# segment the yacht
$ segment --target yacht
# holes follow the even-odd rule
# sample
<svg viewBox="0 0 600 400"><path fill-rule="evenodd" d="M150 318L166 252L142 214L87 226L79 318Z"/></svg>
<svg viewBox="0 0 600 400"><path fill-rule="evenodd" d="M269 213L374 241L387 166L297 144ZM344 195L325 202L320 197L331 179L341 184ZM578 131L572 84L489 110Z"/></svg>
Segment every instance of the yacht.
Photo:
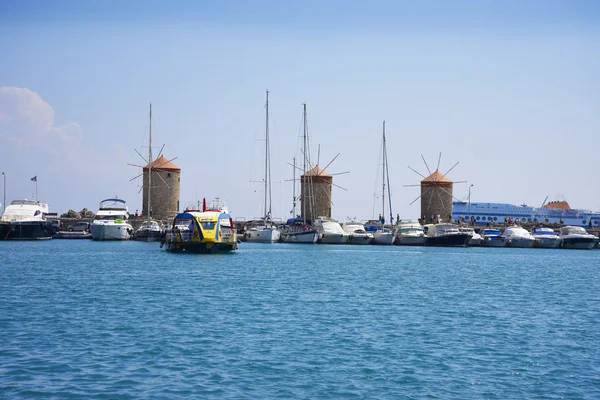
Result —
<svg viewBox="0 0 600 400"><path fill-rule="evenodd" d="M164 228L158 221L152 220L148 220L143 222L141 226L136 230L133 236L133 240L140 241L160 241L162 237L164 232Z"/></svg>
<svg viewBox="0 0 600 400"><path fill-rule="evenodd" d="M425 242L425 246L451 246L466 247L471 237L468 233L460 232L455 224L448 223L440 223L436 224L429 224L424 226L424 231L426 235Z"/></svg>
<svg viewBox="0 0 600 400"><path fill-rule="evenodd" d="M546 227L538 227L532 229L532 236L535 238L534 247L539 248L556 248L560 246L561 240L559 236L555 233L553 229Z"/></svg>
<svg viewBox="0 0 600 400"><path fill-rule="evenodd" d="M378 245L392 245L395 240L395 236L391 229L387 228L378 221L368 221L370 222L364 225L365 230L373 235L373 240L372 238L371 244Z"/></svg>
<svg viewBox="0 0 600 400"><path fill-rule="evenodd" d="M101 200L98 213L91 225L92 238L95 240L129 240L133 232L133 228L127 221L129 217L128 207L124 200L116 198Z"/></svg>
<svg viewBox="0 0 600 400"><path fill-rule="evenodd" d="M479 233L475 232L473 228L467 227L459 227L459 231L462 232L469 234L471 238L468 243L469 246L481 246L483 239L481 235Z"/></svg>
<svg viewBox="0 0 600 400"><path fill-rule="evenodd" d="M403 223L400 223L396 235L396 244L401 245L423 245L425 241L425 235L422 226L417 222L407 222Z"/></svg>
<svg viewBox="0 0 600 400"><path fill-rule="evenodd" d="M288 219L281 233L281 241L288 243L299 243L312 244L317 243L320 237L319 232L306 223L301 217L297 217Z"/></svg>
<svg viewBox="0 0 600 400"><path fill-rule="evenodd" d="M345 244L348 242L349 236L342 228L338 221L329 218L323 217L319 217L315 222L315 226L320 236L319 242L325 244Z"/></svg>
<svg viewBox="0 0 600 400"><path fill-rule="evenodd" d="M500 230L496 229L493 229L482 229L479 231L482 238L481 247L505 247L505 241Z"/></svg>
<svg viewBox="0 0 600 400"><path fill-rule="evenodd" d="M358 222L353 221L344 223L342 227L345 232L349 235L348 243L351 244L360 244L358 245L369 244L373 239L373 234L367 232L362 224Z"/></svg>
<svg viewBox="0 0 600 400"><path fill-rule="evenodd" d="M45 220L48 213L48 204L30 200L15 200L5 209L0 221L0 240L48 239L52 238L53 231L52 222Z"/></svg>
<svg viewBox="0 0 600 400"><path fill-rule="evenodd" d="M513 225L505 229L502 236L504 237L505 241L505 246L508 247L531 248L535 242L535 238L525 229L519 226Z"/></svg>
<svg viewBox="0 0 600 400"><path fill-rule="evenodd" d="M561 227L559 235L562 241L562 248L571 249L591 249L595 246L598 241L598 237L594 235L588 233L585 229L581 227L571 226Z"/></svg>

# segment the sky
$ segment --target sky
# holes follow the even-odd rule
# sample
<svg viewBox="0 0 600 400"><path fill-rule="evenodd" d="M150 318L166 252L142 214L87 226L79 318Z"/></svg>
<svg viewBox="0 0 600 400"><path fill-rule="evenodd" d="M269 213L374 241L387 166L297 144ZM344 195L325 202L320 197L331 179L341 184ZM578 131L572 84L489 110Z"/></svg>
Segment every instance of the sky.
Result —
<svg viewBox="0 0 600 400"><path fill-rule="evenodd" d="M420 214L419 187L413 187L423 178L407 167L428 176L422 155L433 172L442 153L439 170L443 173L459 163L447 176L455 182L454 197L466 201L470 184L472 202L501 202L539 206L546 200L566 199L573 207L600 211L600 134L600 4L593 1L307 1L293 2L269 1L143 1L0 1L0 170L6 174L6 201L35 197L36 185L30 178L37 176L38 198L59 213L86 208L96 211L101 199L117 196L126 200L131 210L141 210L140 169L127 164L145 164L136 151L147 155L150 102L153 108L152 130L154 155L164 146L164 155L181 168L181 207L217 196L227 201L233 217L249 219L263 215L265 91L270 90L272 215L285 220L292 209L292 159L301 159L302 105L306 102L312 161L323 167L336 158L326 171L334 174L333 218L369 219L381 213L381 163L382 123L385 119L393 214L416 219Z"/></svg>

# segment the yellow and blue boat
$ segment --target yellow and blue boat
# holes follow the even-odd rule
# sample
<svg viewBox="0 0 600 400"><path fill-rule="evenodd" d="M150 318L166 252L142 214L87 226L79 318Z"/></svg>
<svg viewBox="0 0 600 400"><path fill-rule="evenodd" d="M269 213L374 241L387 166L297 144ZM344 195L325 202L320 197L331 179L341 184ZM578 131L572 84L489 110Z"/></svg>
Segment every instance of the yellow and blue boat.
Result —
<svg viewBox="0 0 600 400"><path fill-rule="evenodd" d="M207 208L205 200L203 203L203 211L189 210L177 215L174 219L171 229L167 231L160 246L165 245L168 252L176 252L207 253L226 252L238 249L238 242L235 228L232 218L223 202L217 199Z"/></svg>

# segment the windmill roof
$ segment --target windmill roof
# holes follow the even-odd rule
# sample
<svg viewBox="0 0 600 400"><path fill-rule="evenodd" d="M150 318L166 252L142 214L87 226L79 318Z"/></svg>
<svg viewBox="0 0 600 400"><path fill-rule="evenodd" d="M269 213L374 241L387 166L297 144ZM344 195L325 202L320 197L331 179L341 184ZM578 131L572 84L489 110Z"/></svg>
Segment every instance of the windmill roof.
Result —
<svg viewBox="0 0 600 400"><path fill-rule="evenodd" d="M421 182L437 182L452 183L452 181L445 176L437 170L434 172L429 176L423 179Z"/></svg>
<svg viewBox="0 0 600 400"><path fill-rule="evenodd" d="M150 168L158 170L176 172L180 172L181 170L177 165L167 159L163 155L158 158L142 169L145 171L149 170Z"/></svg>
<svg viewBox="0 0 600 400"><path fill-rule="evenodd" d="M316 166L310 170L306 172L303 176L313 176L328 177L332 177L331 175L326 172L322 169L317 166Z"/></svg>

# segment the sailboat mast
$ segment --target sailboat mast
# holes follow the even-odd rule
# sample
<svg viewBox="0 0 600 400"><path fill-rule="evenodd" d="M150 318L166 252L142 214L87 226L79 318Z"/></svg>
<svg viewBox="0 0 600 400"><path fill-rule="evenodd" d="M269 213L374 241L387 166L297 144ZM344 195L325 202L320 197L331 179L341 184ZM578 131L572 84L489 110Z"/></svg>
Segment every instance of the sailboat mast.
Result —
<svg viewBox="0 0 600 400"><path fill-rule="evenodd" d="M269 175L269 114L268 109L269 105L268 98L269 92L267 89L266 94L266 118L265 141L265 175L264 179L265 187L264 191L265 195L264 204L264 218L266 219L270 212L270 206ZM269 196L269 204L268 201L267 196Z"/></svg>
<svg viewBox="0 0 600 400"><path fill-rule="evenodd" d="M153 165L152 150L152 106L150 102L149 117L149 153L148 158L149 162L148 179L148 186L147 209L147 217L148 221L152 217L150 212L151 210L151 202L152 180L152 169Z"/></svg>
<svg viewBox="0 0 600 400"><path fill-rule="evenodd" d="M302 177L306 180L307 149L307 134L306 117L307 119L306 102L303 105L303 175ZM301 195L302 213L302 217L306 219L307 213L307 201L309 201L307 194L306 195L307 186L306 181L303 185L301 180Z"/></svg>
<svg viewBox="0 0 600 400"><path fill-rule="evenodd" d="M390 223L392 222L393 214L392 210L391 195L391 189L389 179L389 168L387 156L387 148L385 132L385 121L384 121L383 144L383 154L385 166L385 170L387 186L388 190L388 200L389 204L390 220L389 218Z"/></svg>
<svg viewBox="0 0 600 400"><path fill-rule="evenodd" d="M385 179L385 169L386 165L385 154L385 119L383 122L383 131L382 152L383 163L382 170L382 218L385 218L385 190L386 186Z"/></svg>
<svg viewBox="0 0 600 400"><path fill-rule="evenodd" d="M297 201L296 195L295 176L296 171L296 167L295 158L293 158L293 204L292 217L295 218L296 216L296 199Z"/></svg>

